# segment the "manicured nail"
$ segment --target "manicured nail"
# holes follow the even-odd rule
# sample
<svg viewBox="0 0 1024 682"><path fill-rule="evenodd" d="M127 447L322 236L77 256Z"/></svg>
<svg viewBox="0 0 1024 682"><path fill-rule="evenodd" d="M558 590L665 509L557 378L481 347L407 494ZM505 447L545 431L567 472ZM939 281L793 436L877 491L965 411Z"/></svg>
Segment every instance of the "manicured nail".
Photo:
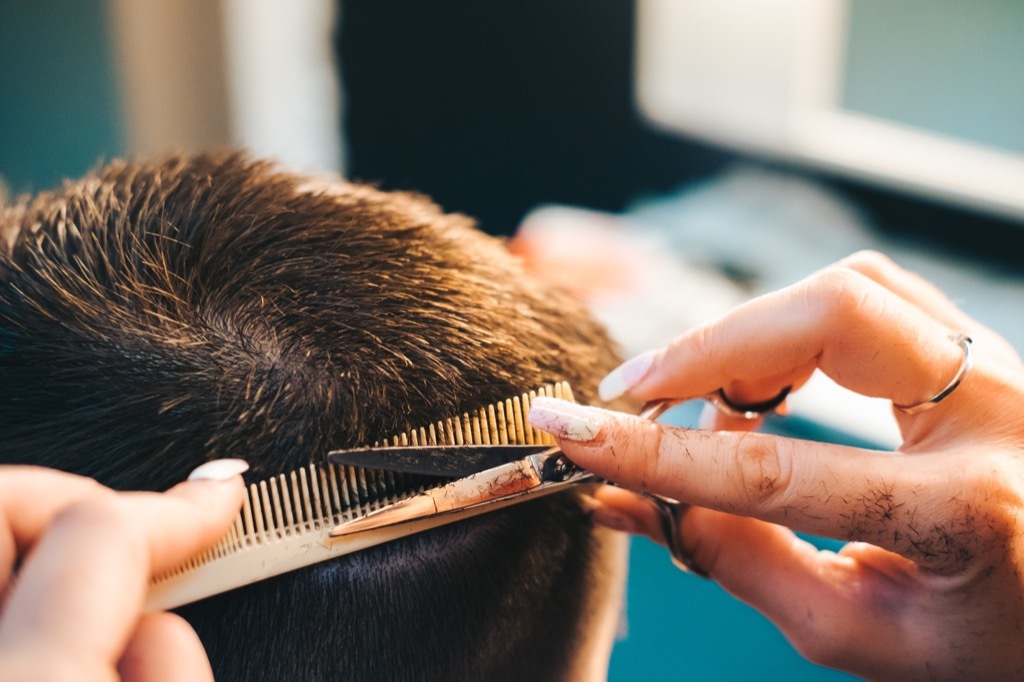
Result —
<svg viewBox="0 0 1024 682"><path fill-rule="evenodd" d="M189 475L187 480L192 481L226 481L245 472L249 469L249 465L245 460L239 459L219 459L207 462L194 469Z"/></svg>
<svg viewBox="0 0 1024 682"><path fill-rule="evenodd" d="M656 351L650 350L634 357L613 370L599 383L599 397L605 401L614 399L622 395L638 384L646 376L652 365Z"/></svg>
<svg viewBox="0 0 1024 682"><path fill-rule="evenodd" d="M528 417L532 426L560 438L583 442L595 440L600 434L604 423L608 418L605 412L599 409L580 405L567 401L544 397L537 397L532 401Z"/></svg>

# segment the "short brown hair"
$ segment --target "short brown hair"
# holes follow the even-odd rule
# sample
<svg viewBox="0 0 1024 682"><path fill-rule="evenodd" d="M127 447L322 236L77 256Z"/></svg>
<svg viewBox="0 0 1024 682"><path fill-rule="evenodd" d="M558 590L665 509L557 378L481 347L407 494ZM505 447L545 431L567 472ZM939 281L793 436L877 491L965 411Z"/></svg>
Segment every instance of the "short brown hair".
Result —
<svg viewBox="0 0 1024 682"><path fill-rule="evenodd" d="M41 464L88 475L116 488L166 489L205 459L244 456L257 479L322 459L328 449L359 445L498 401L552 380L568 380L583 401L595 399L595 379L617 362L610 341L575 301L527 276L500 243L476 231L466 217L445 214L423 197L337 182L328 187L234 153L170 158L151 163L118 162L2 211L0 239L0 461ZM183 609L206 645L218 679L557 679L567 674L592 591L607 577L593 560L596 533L572 496L558 495L352 555L213 598Z"/></svg>

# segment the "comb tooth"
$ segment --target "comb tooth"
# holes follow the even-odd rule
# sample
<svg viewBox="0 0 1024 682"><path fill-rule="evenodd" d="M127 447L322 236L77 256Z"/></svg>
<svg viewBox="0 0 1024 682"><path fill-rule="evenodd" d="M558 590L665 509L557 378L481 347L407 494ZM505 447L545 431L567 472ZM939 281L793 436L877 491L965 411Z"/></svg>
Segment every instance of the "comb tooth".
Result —
<svg viewBox="0 0 1024 682"><path fill-rule="evenodd" d="M267 540L271 540L276 531L276 525L273 513L273 508L270 499L268 487L266 481L260 481L259 487L261 502L265 519L265 525L266 531L265 536Z"/></svg>
<svg viewBox="0 0 1024 682"><path fill-rule="evenodd" d="M354 510L359 508L361 501L359 494L358 481L358 473L356 469L352 467L346 467L348 474L348 483L351 496L351 508Z"/></svg>
<svg viewBox="0 0 1024 682"><path fill-rule="evenodd" d="M283 514L280 495L278 487L278 479L275 477L268 480L271 498L273 514L275 522L275 536L279 538L283 537L286 527Z"/></svg>
<svg viewBox="0 0 1024 682"><path fill-rule="evenodd" d="M349 494L348 467L339 467L337 472L340 485L340 492L342 501L345 509L349 509L353 506L352 499Z"/></svg>
<svg viewBox="0 0 1024 682"><path fill-rule="evenodd" d="M298 470L290 472L289 477L291 507L294 515L295 527L297 533L303 524L303 517L301 507L301 495L299 487L298 474Z"/></svg>
<svg viewBox="0 0 1024 682"><path fill-rule="evenodd" d="M428 445L438 445L437 430L436 432L435 427L432 423L429 428L428 437Z"/></svg>
<svg viewBox="0 0 1024 682"><path fill-rule="evenodd" d="M548 433L534 429L538 445L539 444L550 444L554 442L553 438ZM537 395L547 397L554 397L554 392L553 387L549 385L550 386L545 386L538 390Z"/></svg>
<svg viewBox="0 0 1024 682"><path fill-rule="evenodd" d="M470 421L472 428L472 432L471 443L476 444L486 444L486 430L483 426L480 412L478 412L471 414Z"/></svg>
<svg viewBox="0 0 1024 682"><path fill-rule="evenodd" d="M387 471L377 471L374 476L375 490L375 497L377 506L380 507L386 504L393 483L393 479Z"/></svg>
<svg viewBox="0 0 1024 682"><path fill-rule="evenodd" d="M244 544L242 537L242 526L241 517L239 516L236 520L235 524L232 528L230 534L230 542L225 545L225 553L227 553L230 548L237 549L241 549Z"/></svg>
<svg viewBox="0 0 1024 682"><path fill-rule="evenodd" d="M295 527L298 532L303 524L303 517L301 503L301 493L299 483L298 472L293 470L290 474L292 508L294 512L295 520Z"/></svg>
<svg viewBox="0 0 1024 682"><path fill-rule="evenodd" d="M303 517L305 521L305 526L308 530L313 528L313 518L309 495L310 495L306 471L303 467L298 470L301 496L302 503Z"/></svg>
<svg viewBox="0 0 1024 682"><path fill-rule="evenodd" d="M365 507L368 498L365 471L362 467L356 470L356 487L359 503L361 508Z"/></svg>
<svg viewBox="0 0 1024 682"><path fill-rule="evenodd" d="M462 427L461 416L457 421L452 419L448 420L447 425L452 438L451 442L456 445L461 445L465 444Z"/></svg>
<svg viewBox="0 0 1024 682"><path fill-rule="evenodd" d="M397 481L394 473L386 470L384 477L385 481L384 488L385 493L383 502L390 503L390 500L394 497L393 493L397 488Z"/></svg>
<svg viewBox="0 0 1024 682"><path fill-rule="evenodd" d="M314 528L321 517L321 502L320 491L318 483L318 478L316 470L311 463L309 466L309 475L308 479L312 497L311 505L314 523Z"/></svg>
<svg viewBox="0 0 1024 682"><path fill-rule="evenodd" d="M377 489L375 472L373 470L363 469L363 481L365 488L364 498L368 509L374 509L377 505Z"/></svg>
<svg viewBox="0 0 1024 682"><path fill-rule="evenodd" d="M489 436L491 444L498 444L500 441L500 437L497 430L498 424L495 407L491 404L487 409L487 416Z"/></svg>
<svg viewBox="0 0 1024 682"><path fill-rule="evenodd" d="M373 508L378 508L383 506L385 471L380 470L375 470L370 473L367 480L372 502Z"/></svg>
<svg viewBox="0 0 1024 682"><path fill-rule="evenodd" d="M388 472L384 470L374 470L372 478L372 485L374 504L378 508L385 505L388 492L390 489L389 483L390 477Z"/></svg>
<svg viewBox="0 0 1024 682"><path fill-rule="evenodd" d="M486 444L497 444L497 436L495 430L495 421L493 407L489 407L480 411L481 434Z"/></svg>
<svg viewBox="0 0 1024 682"><path fill-rule="evenodd" d="M533 443L540 445L549 443L548 434L532 427L528 427L532 433ZM549 392L551 388L546 386L536 391L531 391L530 398L530 405L539 396L550 397ZM530 411L527 408L527 413Z"/></svg>
<svg viewBox="0 0 1024 682"><path fill-rule="evenodd" d="M528 444L537 444L536 431L528 423L525 418L524 419L524 432L526 436L526 440ZM536 396L536 391L532 391L528 394L524 394L523 407L524 416L528 413L531 405Z"/></svg>
<svg viewBox="0 0 1024 682"><path fill-rule="evenodd" d="M408 435L404 433L400 435L400 442L395 445L408 446L409 442Z"/></svg>
<svg viewBox="0 0 1024 682"><path fill-rule="evenodd" d="M321 518L326 519L330 519L332 515L331 506L330 490L325 469L321 466L317 466L316 469L318 475L320 488L320 492L322 508Z"/></svg>
<svg viewBox="0 0 1024 682"><path fill-rule="evenodd" d="M248 490L243 499L243 508L242 512L244 521L244 536L246 540L246 544L251 544L254 540L254 526L252 508Z"/></svg>
<svg viewBox="0 0 1024 682"><path fill-rule="evenodd" d="M508 444L509 440L508 425L505 414L505 402L499 402L496 411L496 426L500 444Z"/></svg>
<svg viewBox="0 0 1024 682"><path fill-rule="evenodd" d="M328 468L328 477L330 481L331 491L331 497L333 504L332 514L339 513L342 509L338 486L338 477L337 466L333 463L329 463Z"/></svg>
<svg viewBox="0 0 1024 682"><path fill-rule="evenodd" d="M234 544L234 527L232 527L226 535L214 546L214 558L220 558L226 554Z"/></svg>
<svg viewBox="0 0 1024 682"><path fill-rule="evenodd" d="M524 442L520 422L518 404L518 399L514 398L506 399L506 409L507 417L510 433L510 441L516 443L520 443Z"/></svg>
<svg viewBox="0 0 1024 682"><path fill-rule="evenodd" d="M478 415L472 418L471 422L473 430L472 433L472 438L471 442L475 444L485 443L481 431L480 419Z"/></svg>
<svg viewBox="0 0 1024 682"><path fill-rule="evenodd" d="M232 531L234 534L234 545L239 549L244 546L244 535L243 514L240 513L236 518L234 526L232 527Z"/></svg>
<svg viewBox="0 0 1024 682"><path fill-rule="evenodd" d="M381 470L369 470L367 478L368 490L375 508L381 506L382 490L382 485L384 478L384 472Z"/></svg>
<svg viewBox="0 0 1024 682"><path fill-rule="evenodd" d="M279 475L279 479L286 532L291 532L295 524L295 520L293 512L292 501L289 493L288 480L284 475Z"/></svg>
<svg viewBox="0 0 1024 682"><path fill-rule="evenodd" d="M256 484L250 485L250 491L252 502L252 513L255 523L256 532L255 536L257 541L261 543L266 541L264 530L264 521L258 488Z"/></svg>
<svg viewBox="0 0 1024 682"><path fill-rule="evenodd" d="M571 387L568 383L563 381L556 384L556 396L564 400L574 401L574 397L572 392Z"/></svg>

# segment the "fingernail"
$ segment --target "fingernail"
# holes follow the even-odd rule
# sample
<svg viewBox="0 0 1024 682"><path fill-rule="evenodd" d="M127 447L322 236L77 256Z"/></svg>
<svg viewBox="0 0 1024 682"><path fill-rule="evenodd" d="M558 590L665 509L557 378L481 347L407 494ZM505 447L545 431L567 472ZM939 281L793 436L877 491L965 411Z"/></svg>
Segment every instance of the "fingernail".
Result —
<svg viewBox="0 0 1024 682"><path fill-rule="evenodd" d="M646 376L652 365L656 351L649 350L632 358L613 370L599 383L599 397L605 401L619 397L635 386Z"/></svg>
<svg viewBox="0 0 1024 682"><path fill-rule="evenodd" d="M239 459L219 459L207 462L194 469L189 475L187 480L192 481L226 481L245 472L249 469L249 465L245 460Z"/></svg>
<svg viewBox="0 0 1024 682"><path fill-rule="evenodd" d="M590 511L590 516L594 523L618 531L630 533L636 533L638 527L636 521L630 517L605 505L602 505Z"/></svg>
<svg viewBox="0 0 1024 682"><path fill-rule="evenodd" d="M592 441L600 435L604 422L609 418L604 411L553 398L537 397L532 401L528 417L532 426L560 438L581 442Z"/></svg>

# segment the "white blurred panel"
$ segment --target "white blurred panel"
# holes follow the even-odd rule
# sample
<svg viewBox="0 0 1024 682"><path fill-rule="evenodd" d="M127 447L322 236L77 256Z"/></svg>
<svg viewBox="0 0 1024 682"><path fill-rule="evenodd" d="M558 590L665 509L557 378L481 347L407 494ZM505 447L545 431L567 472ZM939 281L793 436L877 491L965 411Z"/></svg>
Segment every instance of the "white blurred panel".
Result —
<svg viewBox="0 0 1024 682"><path fill-rule="evenodd" d="M233 142L251 149L258 155L276 159L292 169L304 171L341 171L343 166L340 129L339 94L331 43L334 27L334 1L327 0L223 0L231 125Z"/></svg>
<svg viewBox="0 0 1024 682"><path fill-rule="evenodd" d="M1024 216L1024 156L900 122L850 111L843 106L844 69L852 0L638 0L636 79L638 108L651 122L663 128L746 151L772 155L838 171L869 180L1016 218ZM1024 40L1024 26L1008 26L1001 40L1012 45ZM962 99L966 111L985 106L965 95ZM899 35L912 51L915 37L912 30ZM979 12L1003 0L970 4ZM1013 78L1006 87L1020 87L1020 78Z"/></svg>

